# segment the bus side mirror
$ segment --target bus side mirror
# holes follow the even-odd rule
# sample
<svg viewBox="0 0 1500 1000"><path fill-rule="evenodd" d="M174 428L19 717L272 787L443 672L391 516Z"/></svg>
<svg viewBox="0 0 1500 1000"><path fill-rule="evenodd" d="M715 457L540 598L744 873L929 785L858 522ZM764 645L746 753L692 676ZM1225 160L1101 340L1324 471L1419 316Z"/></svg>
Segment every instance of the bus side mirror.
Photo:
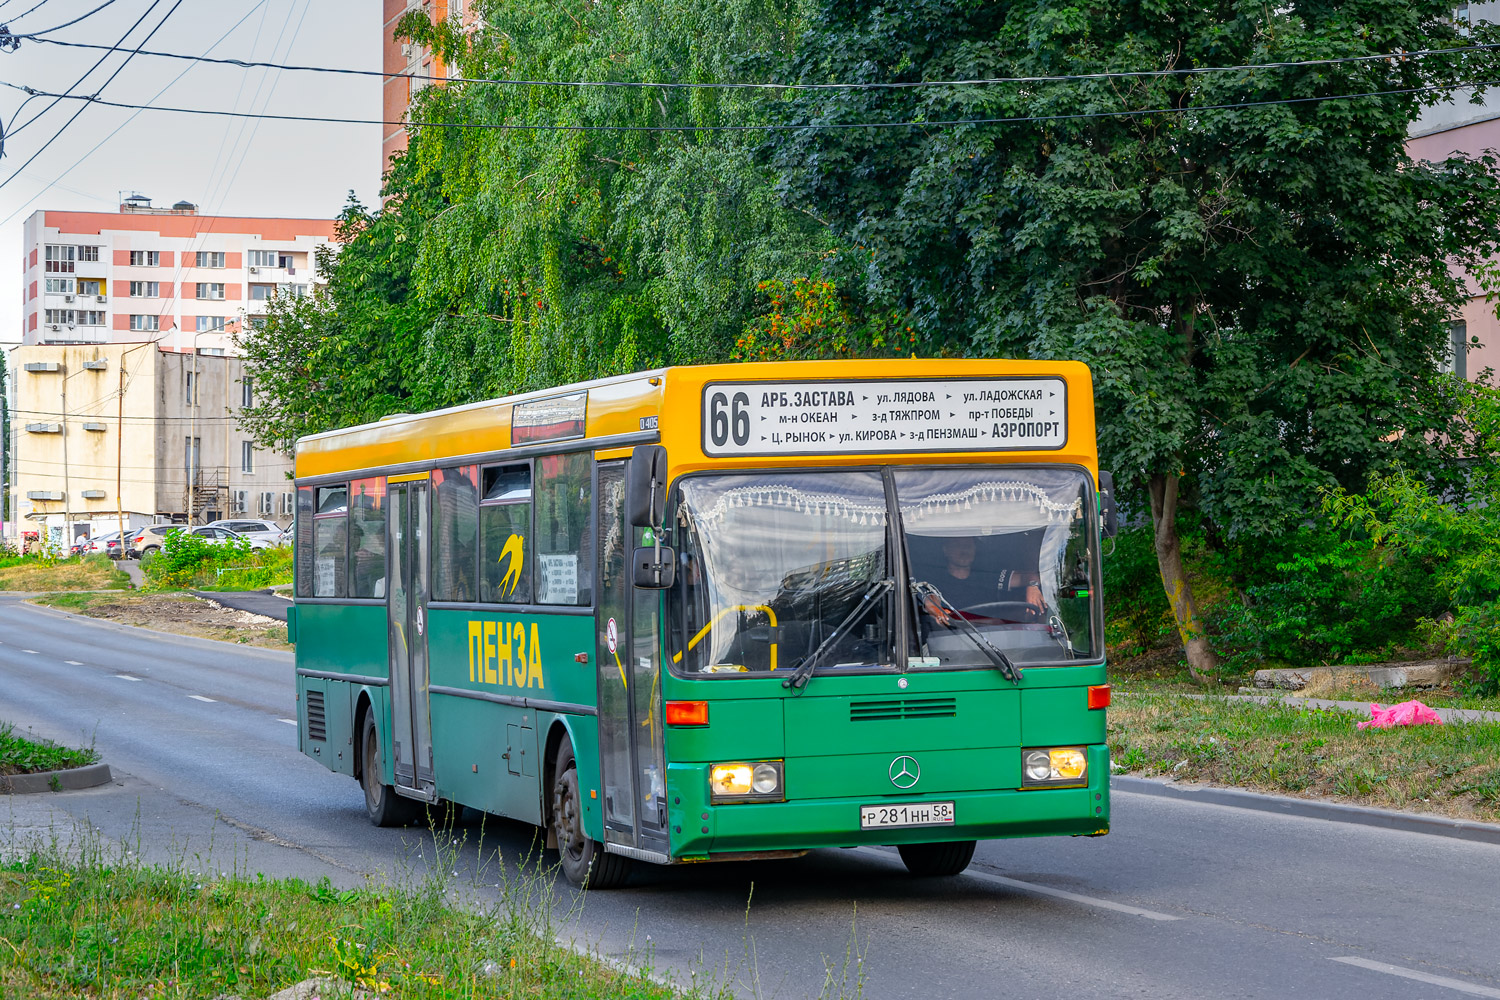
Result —
<svg viewBox="0 0 1500 1000"><path fill-rule="evenodd" d="M662 525L665 509L667 474L667 450L659 445L645 445L634 448L627 470L627 521L635 528L657 528Z"/></svg>
<svg viewBox="0 0 1500 1000"><path fill-rule="evenodd" d="M1102 535L1107 538L1115 536L1118 530L1118 510L1115 497L1115 486L1112 473L1100 470L1099 477L1100 511L1103 519Z"/></svg>
<svg viewBox="0 0 1500 1000"><path fill-rule="evenodd" d="M664 545L658 546L643 546L635 548L632 561L634 586L643 589L668 589L674 585L676 572L675 556L672 547Z"/></svg>

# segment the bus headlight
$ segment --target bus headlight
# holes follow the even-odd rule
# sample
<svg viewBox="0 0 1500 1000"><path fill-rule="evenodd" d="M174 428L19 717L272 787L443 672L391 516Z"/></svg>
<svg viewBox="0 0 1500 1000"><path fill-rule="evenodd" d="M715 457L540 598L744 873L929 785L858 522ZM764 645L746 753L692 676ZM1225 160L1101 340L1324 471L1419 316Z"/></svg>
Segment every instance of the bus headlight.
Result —
<svg viewBox="0 0 1500 1000"><path fill-rule="evenodd" d="M1041 748L1023 750L1023 788L1055 787L1085 784L1087 776L1087 757L1084 748L1077 747Z"/></svg>
<svg viewBox="0 0 1500 1000"><path fill-rule="evenodd" d="M754 801L778 801L784 799L783 785L784 765L783 761L763 761L759 762L736 762L715 764L710 767L711 802L715 804Z"/></svg>

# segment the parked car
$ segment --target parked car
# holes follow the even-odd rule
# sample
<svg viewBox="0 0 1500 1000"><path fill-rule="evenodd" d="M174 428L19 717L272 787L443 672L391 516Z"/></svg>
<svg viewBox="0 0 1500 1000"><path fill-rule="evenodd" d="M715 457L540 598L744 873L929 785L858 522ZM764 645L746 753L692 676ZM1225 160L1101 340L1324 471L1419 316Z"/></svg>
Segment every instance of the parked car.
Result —
<svg viewBox="0 0 1500 1000"><path fill-rule="evenodd" d="M149 552L154 552L160 549L166 535L172 531L183 529L184 525L167 523L147 526L138 530L131 535L126 553L127 557L142 558Z"/></svg>
<svg viewBox="0 0 1500 1000"><path fill-rule="evenodd" d="M295 536L295 525L289 525L278 535L277 546L286 547L293 545Z"/></svg>
<svg viewBox="0 0 1500 1000"><path fill-rule="evenodd" d="M225 528L238 534L265 541L270 545L277 545L283 529L273 521L261 519L239 519L223 519L210 522L206 527Z"/></svg>
<svg viewBox="0 0 1500 1000"><path fill-rule="evenodd" d="M114 559L120 558L121 553L119 540L121 532L117 531L95 537L89 540L88 553L93 554L105 554Z"/></svg>
<svg viewBox="0 0 1500 1000"><path fill-rule="evenodd" d="M215 524L190 528L192 535L200 537L212 544L225 544L238 539L244 539L248 541L252 550L270 549L273 543L262 538L243 535L228 528Z"/></svg>

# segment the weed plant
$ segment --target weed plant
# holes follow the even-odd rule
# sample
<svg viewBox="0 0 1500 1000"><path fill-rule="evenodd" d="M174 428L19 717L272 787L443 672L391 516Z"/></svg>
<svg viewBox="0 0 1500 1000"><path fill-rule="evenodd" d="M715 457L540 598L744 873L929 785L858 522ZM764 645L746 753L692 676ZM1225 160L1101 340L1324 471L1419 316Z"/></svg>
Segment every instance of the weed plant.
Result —
<svg viewBox="0 0 1500 1000"><path fill-rule="evenodd" d="M0 591L47 591L113 589L126 589L129 585L129 579L107 556L98 554L64 559L54 559L43 556L8 557L0 563Z"/></svg>
<svg viewBox="0 0 1500 1000"><path fill-rule="evenodd" d="M293 559L291 546L253 550L247 539L234 539L218 544L185 531L175 531L165 537L161 550L143 563L146 590L192 589L231 590L261 589L291 582Z"/></svg>
<svg viewBox="0 0 1500 1000"><path fill-rule="evenodd" d="M73 749L60 746L50 741L29 739L15 734L12 724L0 722L0 776L64 770L86 766L99 762L99 754L93 749Z"/></svg>

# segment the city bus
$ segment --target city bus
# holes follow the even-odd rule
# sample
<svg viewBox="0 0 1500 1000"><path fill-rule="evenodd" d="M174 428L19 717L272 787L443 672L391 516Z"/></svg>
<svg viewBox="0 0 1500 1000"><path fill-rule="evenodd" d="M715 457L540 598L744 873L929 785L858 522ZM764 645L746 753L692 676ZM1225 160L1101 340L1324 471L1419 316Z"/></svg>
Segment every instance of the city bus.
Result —
<svg viewBox="0 0 1500 1000"><path fill-rule="evenodd" d="M291 615L300 750L361 784L370 821L383 827L419 821L432 807L458 805L539 826L571 882L604 889L621 883L635 860L662 864L795 857L819 848L893 844L914 875L955 875L970 863L978 839L1109 832L1109 774L1099 540L1114 522L1110 480L1098 470L1090 370L1078 362L909 359L755 363L663 368L305 436L296 446L295 603Z"/></svg>

